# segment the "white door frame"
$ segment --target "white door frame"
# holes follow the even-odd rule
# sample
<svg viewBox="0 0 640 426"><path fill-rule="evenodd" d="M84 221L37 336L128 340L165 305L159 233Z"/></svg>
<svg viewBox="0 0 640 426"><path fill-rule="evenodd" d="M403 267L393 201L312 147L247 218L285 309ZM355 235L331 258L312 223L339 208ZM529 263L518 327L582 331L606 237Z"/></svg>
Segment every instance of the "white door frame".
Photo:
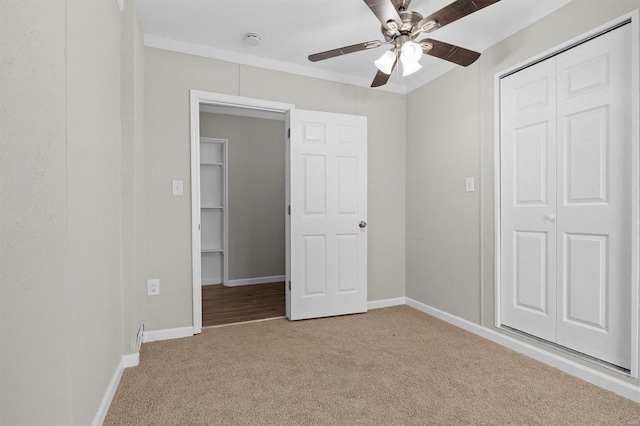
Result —
<svg viewBox="0 0 640 426"><path fill-rule="evenodd" d="M639 325L640 282L639 278L640 262L639 256L640 192L640 98L639 94L640 84L639 78L640 62L639 13L637 9L631 12L556 47L498 73L494 74L494 274L495 278L494 289L494 298L495 326L501 329L500 305L500 276L501 266L500 257L501 189L500 163L500 80L505 77L527 67L563 52L575 46L621 26L627 24L631 25L632 39L632 88L632 170L633 183L632 192L632 219L632 300L632 304L631 347L631 363L630 376L638 379Z"/></svg>
<svg viewBox="0 0 640 426"><path fill-rule="evenodd" d="M286 114L285 128L289 129L289 112L296 106L291 104L251 98L215 93L191 89L190 94L190 124L191 146L191 199L192 221L192 255L193 325L194 334L200 333L202 329L202 314L201 263L200 231L198 227L200 219L200 192L193 190L195 182L199 186L200 175L199 164L200 124L199 113L201 104L276 112ZM285 267L286 280L289 280L290 272L289 221L286 220L286 235L285 242L286 246ZM289 158L285 151L286 177L285 204L289 204Z"/></svg>

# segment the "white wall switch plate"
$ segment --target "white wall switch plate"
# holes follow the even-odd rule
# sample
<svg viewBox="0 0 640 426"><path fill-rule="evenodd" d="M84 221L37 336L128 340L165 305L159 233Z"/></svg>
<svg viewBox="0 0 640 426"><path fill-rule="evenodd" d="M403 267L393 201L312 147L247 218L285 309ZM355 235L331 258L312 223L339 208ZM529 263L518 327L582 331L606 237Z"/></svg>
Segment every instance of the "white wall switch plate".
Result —
<svg viewBox="0 0 640 426"><path fill-rule="evenodd" d="M179 195L183 195L183 181L179 180L176 180L172 181L172 194L175 196Z"/></svg>
<svg viewBox="0 0 640 426"><path fill-rule="evenodd" d="M475 188L474 179L474 177L467 177L465 183L465 188L466 192L474 192Z"/></svg>
<svg viewBox="0 0 640 426"><path fill-rule="evenodd" d="M160 280L158 279L150 279L148 280L147 281L147 294L148 296L152 296L159 295L160 293Z"/></svg>

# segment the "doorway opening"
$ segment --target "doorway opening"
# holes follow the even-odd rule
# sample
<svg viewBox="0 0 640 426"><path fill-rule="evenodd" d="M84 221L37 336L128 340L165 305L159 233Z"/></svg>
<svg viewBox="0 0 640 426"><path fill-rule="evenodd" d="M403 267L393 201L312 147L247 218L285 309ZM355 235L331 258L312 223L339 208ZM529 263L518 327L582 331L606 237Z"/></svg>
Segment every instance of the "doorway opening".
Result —
<svg viewBox="0 0 640 426"><path fill-rule="evenodd" d="M285 113L206 104L200 104L199 116L200 140L200 177L202 312L202 327L216 326L285 316L285 149Z"/></svg>
<svg viewBox="0 0 640 426"><path fill-rule="evenodd" d="M288 166L287 143L288 114L294 105L191 90L192 228L193 313L194 333L200 333L203 327L284 316L286 294L284 284L288 275L288 221L285 214L285 206L288 201L287 176Z"/></svg>

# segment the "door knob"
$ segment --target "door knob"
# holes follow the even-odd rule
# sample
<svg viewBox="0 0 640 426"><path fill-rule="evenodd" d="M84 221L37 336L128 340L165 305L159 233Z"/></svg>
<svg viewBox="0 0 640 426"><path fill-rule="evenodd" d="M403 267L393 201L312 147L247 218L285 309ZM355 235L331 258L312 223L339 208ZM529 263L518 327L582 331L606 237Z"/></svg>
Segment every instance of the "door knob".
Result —
<svg viewBox="0 0 640 426"><path fill-rule="evenodd" d="M367 227L367 223L365 221L361 221L359 224L360 229L361 228L365 228Z"/></svg>
<svg viewBox="0 0 640 426"><path fill-rule="evenodd" d="M555 222L556 218L556 215L554 214L548 214L544 216L544 220L547 220L551 222Z"/></svg>

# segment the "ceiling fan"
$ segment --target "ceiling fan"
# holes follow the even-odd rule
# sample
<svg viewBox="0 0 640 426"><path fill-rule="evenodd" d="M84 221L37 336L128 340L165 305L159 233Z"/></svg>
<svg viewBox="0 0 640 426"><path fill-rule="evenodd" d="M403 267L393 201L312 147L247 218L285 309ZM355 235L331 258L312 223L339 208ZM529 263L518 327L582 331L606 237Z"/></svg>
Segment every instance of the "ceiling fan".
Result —
<svg viewBox="0 0 640 426"><path fill-rule="evenodd" d="M407 10L412 0L363 0L382 24L381 30L385 41L375 40L309 55L308 59L314 62L360 51L379 47L383 45L389 45L393 47L375 62L378 71L370 87L377 87L386 84L398 62L402 68L402 76L407 76L422 68L419 61L423 53L449 61L462 66L469 66L479 58L480 53L457 46L428 38L415 42L420 33L430 33L446 25L499 1L501 0L457 0L436 12L426 17L414 11Z"/></svg>

